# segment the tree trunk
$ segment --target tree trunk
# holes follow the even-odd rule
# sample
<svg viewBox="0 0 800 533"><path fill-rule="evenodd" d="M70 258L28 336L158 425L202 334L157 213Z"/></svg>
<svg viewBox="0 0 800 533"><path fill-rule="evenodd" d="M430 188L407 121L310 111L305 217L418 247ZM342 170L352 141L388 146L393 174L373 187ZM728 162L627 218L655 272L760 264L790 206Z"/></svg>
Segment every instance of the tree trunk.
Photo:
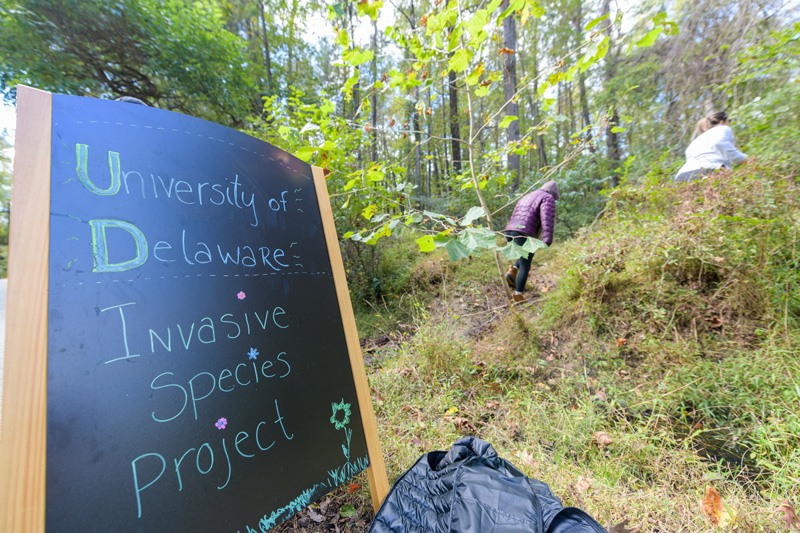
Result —
<svg viewBox="0 0 800 533"><path fill-rule="evenodd" d="M267 27L264 14L265 10L265 6L263 0L259 0L258 4L261 26L261 32L264 51L264 57L267 74L267 81L270 92L274 91L273 81L271 67L271 61Z"/></svg>
<svg viewBox="0 0 800 533"><path fill-rule="evenodd" d="M612 179L612 186L615 187L619 185L619 169L621 161L621 156L618 135L614 130L619 124L619 116L617 110L612 101L613 111L606 128L607 157ZM615 75L617 54L614 52L613 45L614 40L613 35L609 42L609 49L606 57L604 77L607 93L611 90L611 84ZM603 0L602 15L608 15L610 12L610 0ZM607 31L611 34L613 26L612 24Z"/></svg>
<svg viewBox="0 0 800 533"><path fill-rule="evenodd" d="M504 62L503 72L504 94L505 101L507 102L506 111L506 116L519 116L519 103L512 101L516 91L517 82L516 63L516 50L517 46L516 23L512 12L503 21L504 46L512 52L503 54ZM512 176L512 191L517 191L519 187L520 173L520 155L510 151L507 156L508 171ZM508 144L519 142L519 120L514 120L506 130ZM503 0L500 9L504 10L508 8L509 0Z"/></svg>
<svg viewBox="0 0 800 533"><path fill-rule="evenodd" d="M450 129L452 161L453 172L458 175L462 171L460 123L458 97L458 93L456 81L456 72L450 71L448 75L449 99Z"/></svg>

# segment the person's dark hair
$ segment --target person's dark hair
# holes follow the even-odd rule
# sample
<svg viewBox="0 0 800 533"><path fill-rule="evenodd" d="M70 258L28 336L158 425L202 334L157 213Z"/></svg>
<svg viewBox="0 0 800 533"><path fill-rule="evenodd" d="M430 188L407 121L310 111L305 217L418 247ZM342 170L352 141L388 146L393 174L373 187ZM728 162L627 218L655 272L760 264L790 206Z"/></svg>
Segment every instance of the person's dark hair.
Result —
<svg viewBox="0 0 800 533"><path fill-rule="evenodd" d="M708 114L706 117L710 123L711 127L714 127L728 121L729 119L727 113L723 111L718 111Z"/></svg>
<svg viewBox="0 0 800 533"><path fill-rule="evenodd" d="M716 126L727 123L729 120L727 113L723 111L718 111L709 114L699 120L696 126L692 139L704 133L710 129Z"/></svg>

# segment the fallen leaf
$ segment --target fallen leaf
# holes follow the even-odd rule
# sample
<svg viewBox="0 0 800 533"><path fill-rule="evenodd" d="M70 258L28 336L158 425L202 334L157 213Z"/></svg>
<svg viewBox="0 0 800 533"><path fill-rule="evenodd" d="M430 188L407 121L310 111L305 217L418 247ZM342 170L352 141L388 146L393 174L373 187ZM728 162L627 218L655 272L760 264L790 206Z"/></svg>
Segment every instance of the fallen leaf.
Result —
<svg viewBox="0 0 800 533"><path fill-rule="evenodd" d="M407 377L411 375L417 376L417 372L416 369L412 368L406 368L399 371L400 376L405 377Z"/></svg>
<svg viewBox="0 0 800 533"><path fill-rule="evenodd" d="M526 450L521 450L516 454L520 461L524 464L534 468L539 466L538 462L534 461L533 455Z"/></svg>
<svg viewBox="0 0 800 533"><path fill-rule="evenodd" d="M445 413L446 417L448 415L451 415L456 413L460 410L456 407L450 407L452 408L447 409Z"/></svg>
<svg viewBox="0 0 800 533"><path fill-rule="evenodd" d="M341 516L344 517L348 518L353 516L356 514L356 510L354 506L351 504L346 504L341 507L340 512Z"/></svg>
<svg viewBox="0 0 800 533"><path fill-rule="evenodd" d="M541 292L545 293L549 292L550 289L549 286L543 286L542 285Z"/></svg>
<svg viewBox="0 0 800 533"><path fill-rule="evenodd" d="M618 338L616 342L617 343L617 347L621 347L627 343L627 339L625 338Z"/></svg>
<svg viewBox="0 0 800 533"><path fill-rule="evenodd" d="M496 410L500 407L500 403L496 401L490 401L486 402L485 407L492 410Z"/></svg>
<svg viewBox="0 0 800 533"><path fill-rule="evenodd" d="M629 530L626 526L628 525L629 519L626 519L619 523L609 528L608 531L610 533L640 533L641 529L641 526L635 526Z"/></svg>
<svg viewBox="0 0 800 533"><path fill-rule="evenodd" d="M593 442L597 443L600 448L613 444L613 439L606 432L600 431L596 431L598 432L593 433Z"/></svg>
<svg viewBox="0 0 800 533"><path fill-rule="evenodd" d="M574 486L575 490L580 494L587 492L591 487L591 482L583 477L579 477L577 481Z"/></svg>
<svg viewBox="0 0 800 533"><path fill-rule="evenodd" d="M710 328L715 329L722 328L723 322L720 317L715 315L705 317L705 320Z"/></svg>
<svg viewBox="0 0 800 533"><path fill-rule="evenodd" d="M607 397L605 393L602 388L596 392L595 397L602 402L606 402L607 401Z"/></svg>
<svg viewBox="0 0 800 533"><path fill-rule="evenodd" d="M718 492L712 486L707 486L704 499L699 502L703 513L710 518L711 522L721 528L726 527L734 521L736 517L736 512L730 507L723 503Z"/></svg>
<svg viewBox="0 0 800 533"><path fill-rule="evenodd" d="M361 486L357 484L350 484L349 489L349 494L352 494L358 490Z"/></svg>
<svg viewBox="0 0 800 533"><path fill-rule="evenodd" d="M776 510L784 513L784 516L780 517L780 520L783 521L787 529L791 529L795 528L800 529L800 520L797 515L794 506L787 500L783 500L783 502L778 506Z"/></svg>
<svg viewBox="0 0 800 533"><path fill-rule="evenodd" d="M325 519L323 515L319 513L311 507L308 507L308 517L313 521L317 523L321 523Z"/></svg>
<svg viewBox="0 0 800 533"><path fill-rule="evenodd" d="M466 418L461 417L457 417L452 419L453 424L455 425L457 429L467 432L468 431L477 432L476 426Z"/></svg>

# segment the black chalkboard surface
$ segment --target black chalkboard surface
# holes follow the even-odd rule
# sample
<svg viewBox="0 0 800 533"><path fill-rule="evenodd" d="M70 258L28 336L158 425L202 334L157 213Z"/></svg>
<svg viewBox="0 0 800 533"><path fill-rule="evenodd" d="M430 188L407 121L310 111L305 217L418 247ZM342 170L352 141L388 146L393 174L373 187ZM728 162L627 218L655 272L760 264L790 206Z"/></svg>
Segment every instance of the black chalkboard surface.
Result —
<svg viewBox="0 0 800 533"><path fill-rule="evenodd" d="M126 103L53 95L52 124L47 390L46 529L54 531L259 531L271 528L368 466L367 450L311 167L283 151L242 133L184 115Z"/></svg>

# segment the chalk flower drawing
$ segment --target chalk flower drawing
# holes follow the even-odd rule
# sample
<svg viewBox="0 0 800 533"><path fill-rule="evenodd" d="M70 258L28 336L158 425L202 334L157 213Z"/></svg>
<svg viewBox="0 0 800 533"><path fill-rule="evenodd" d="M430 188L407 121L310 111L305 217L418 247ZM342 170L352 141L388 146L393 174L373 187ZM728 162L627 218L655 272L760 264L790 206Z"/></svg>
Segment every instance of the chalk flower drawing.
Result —
<svg viewBox="0 0 800 533"><path fill-rule="evenodd" d="M215 424L216 427L220 430L224 429L226 427L227 423L227 419L223 417L222 416Z"/></svg>
<svg viewBox="0 0 800 533"><path fill-rule="evenodd" d="M242 300L245 299L246 296L244 292L242 291L240 291L237 295L238 299Z"/></svg>
<svg viewBox="0 0 800 533"><path fill-rule="evenodd" d="M332 403L332 415L330 419L330 422L335 425L336 429L339 430L345 428L349 424L351 411L350 408L350 404L346 404L342 398L340 404ZM341 418L337 417L340 411L342 413Z"/></svg>
<svg viewBox="0 0 800 533"><path fill-rule="evenodd" d="M248 352L249 358L250 359L254 361L259 354L259 353L256 349L251 347L250 351Z"/></svg>

